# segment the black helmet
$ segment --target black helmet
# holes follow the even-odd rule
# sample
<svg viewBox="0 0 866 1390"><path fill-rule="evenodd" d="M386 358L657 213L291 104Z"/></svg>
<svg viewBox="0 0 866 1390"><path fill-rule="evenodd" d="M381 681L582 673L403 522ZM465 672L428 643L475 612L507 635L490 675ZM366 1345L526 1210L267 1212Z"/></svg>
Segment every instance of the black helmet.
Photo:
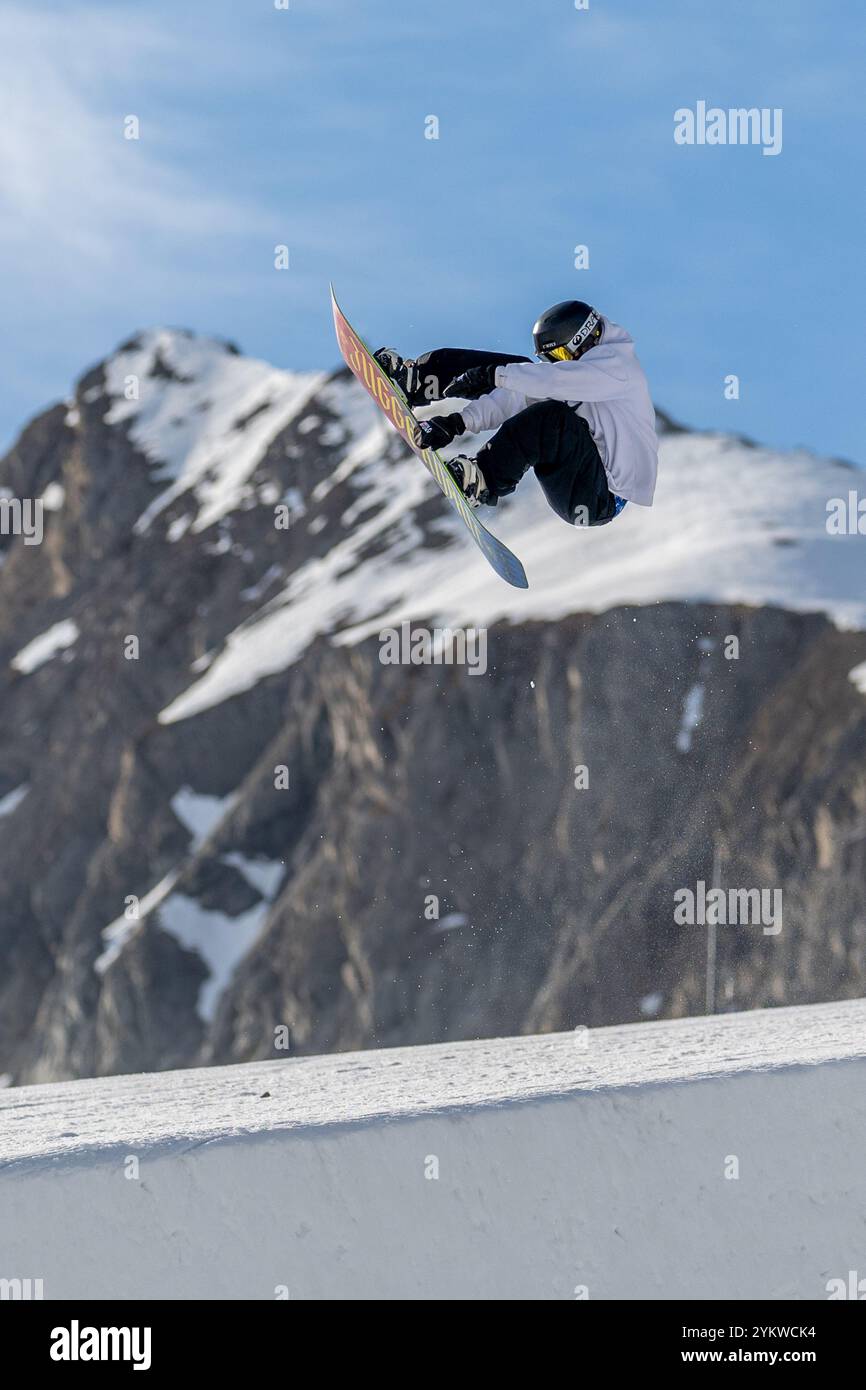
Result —
<svg viewBox="0 0 866 1390"><path fill-rule="evenodd" d="M539 357L549 360L574 360L601 340L603 329L601 315L587 303L580 301L564 301L553 306L543 313L532 328L536 353Z"/></svg>

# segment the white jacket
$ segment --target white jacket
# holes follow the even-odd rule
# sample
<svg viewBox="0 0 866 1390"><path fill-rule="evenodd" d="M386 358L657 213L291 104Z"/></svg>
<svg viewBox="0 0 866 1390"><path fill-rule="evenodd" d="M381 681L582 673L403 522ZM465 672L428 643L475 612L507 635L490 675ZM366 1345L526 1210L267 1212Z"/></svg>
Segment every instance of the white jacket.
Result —
<svg viewBox="0 0 866 1390"><path fill-rule="evenodd" d="M652 506L657 472L657 442L654 411L646 378L636 355L632 338L627 331L603 317L604 331L601 343L587 351L581 359L573 362L512 363L496 368L496 389L464 407L461 413L468 430L474 433L499 427L503 422L538 401L548 399L566 401L586 420L600 454L612 493L641 505Z"/></svg>

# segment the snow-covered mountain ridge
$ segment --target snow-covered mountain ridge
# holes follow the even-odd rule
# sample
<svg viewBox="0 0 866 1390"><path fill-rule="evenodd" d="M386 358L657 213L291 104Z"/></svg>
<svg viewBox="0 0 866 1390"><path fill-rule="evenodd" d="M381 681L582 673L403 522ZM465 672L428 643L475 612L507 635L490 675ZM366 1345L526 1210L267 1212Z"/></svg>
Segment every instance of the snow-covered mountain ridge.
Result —
<svg viewBox="0 0 866 1390"><path fill-rule="evenodd" d="M179 498L169 539L204 528L249 502L251 478L268 445L291 419L300 420L305 434L339 448L343 457L332 481L346 481L358 500L343 511L329 537L329 551L302 566L231 634L204 674L162 712L164 720L180 719L248 687L261 675L284 669L319 634L349 644L410 617L454 627L556 619L573 612L599 612L618 605L676 601L766 604L829 615L843 627L866 627L865 537L832 535L827 529L827 503L866 483L866 475L840 461L758 448L732 437L667 430L661 438L659 485L654 508L629 507L615 525L582 533L566 526L550 512L531 476L492 516L491 526L525 562L531 589L513 594L492 575L443 501L435 527L445 542L432 553L420 547L412 511L436 493L435 485L404 449L361 388L349 378L283 372L245 358L217 341L161 330L143 334L108 360L105 377L106 423L123 425L168 484L135 525L140 529ZM297 525L315 526L303 499L285 498L299 513ZM138 401L124 400L124 384L131 376L142 385ZM314 489L312 502L323 501L333 482ZM316 414L316 401L325 402L336 421Z"/></svg>

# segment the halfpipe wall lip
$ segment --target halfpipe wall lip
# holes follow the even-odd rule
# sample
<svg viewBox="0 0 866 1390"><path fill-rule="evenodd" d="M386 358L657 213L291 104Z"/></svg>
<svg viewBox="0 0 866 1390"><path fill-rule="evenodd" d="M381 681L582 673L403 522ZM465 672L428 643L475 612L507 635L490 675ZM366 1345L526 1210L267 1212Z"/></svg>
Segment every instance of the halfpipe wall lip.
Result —
<svg viewBox="0 0 866 1390"><path fill-rule="evenodd" d="M247 1136L266 1136L444 1113L457 1113L504 1104L663 1085L866 1057L866 999L634 1024L565 1033L466 1041L152 1073L143 1073L21 1087L0 1092L0 1167L34 1160L93 1159L110 1150L192 1146Z"/></svg>

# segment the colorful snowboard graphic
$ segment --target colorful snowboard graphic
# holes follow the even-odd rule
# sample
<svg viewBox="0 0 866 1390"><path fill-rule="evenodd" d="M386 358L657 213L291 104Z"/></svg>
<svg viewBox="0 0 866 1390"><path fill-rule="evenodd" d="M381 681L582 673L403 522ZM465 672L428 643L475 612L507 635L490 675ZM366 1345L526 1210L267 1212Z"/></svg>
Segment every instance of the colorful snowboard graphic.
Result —
<svg viewBox="0 0 866 1390"><path fill-rule="evenodd" d="M341 353L349 368L413 451L422 461L464 522L486 559L501 578L517 588L529 588L522 564L512 552L483 526L475 512L468 504L436 451L431 449L418 449L412 441L410 430L414 421L411 409L399 387L389 379L343 314L331 289L331 297L336 333Z"/></svg>

